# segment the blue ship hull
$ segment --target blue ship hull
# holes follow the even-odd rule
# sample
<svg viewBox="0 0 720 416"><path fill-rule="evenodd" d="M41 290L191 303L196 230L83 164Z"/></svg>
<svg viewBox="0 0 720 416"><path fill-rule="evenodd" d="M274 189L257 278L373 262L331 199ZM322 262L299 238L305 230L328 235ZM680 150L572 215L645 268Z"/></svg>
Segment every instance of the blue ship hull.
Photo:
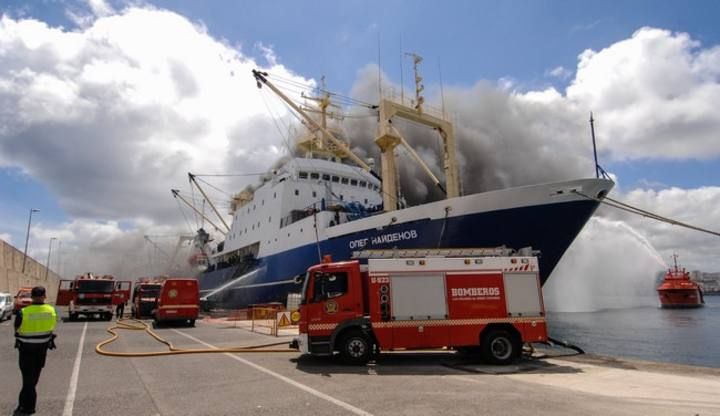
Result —
<svg viewBox="0 0 720 416"><path fill-rule="evenodd" d="M373 228L321 241L317 244L310 244L258 259L252 264L240 264L202 273L199 277L201 293L207 295L211 291L224 285L229 285L208 298L215 304L225 308L241 308L253 304L272 302L284 302L288 293L299 293L302 285L290 281L295 277L304 274L308 268L320 261L319 251L322 255L330 254L335 262L350 259L352 252L359 248L351 248L352 242L367 238L370 243L364 249L404 248L461 248L506 246L512 248L530 247L541 252L539 262L541 283L545 283L564 253L594 212L599 203L592 200L577 200L566 202L485 212L442 219L426 219L386 226L381 229ZM386 242L377 242L378 236L412 231L418 238ZM227 284L242 275L247 277L238 280L237 284Z"/></svg>

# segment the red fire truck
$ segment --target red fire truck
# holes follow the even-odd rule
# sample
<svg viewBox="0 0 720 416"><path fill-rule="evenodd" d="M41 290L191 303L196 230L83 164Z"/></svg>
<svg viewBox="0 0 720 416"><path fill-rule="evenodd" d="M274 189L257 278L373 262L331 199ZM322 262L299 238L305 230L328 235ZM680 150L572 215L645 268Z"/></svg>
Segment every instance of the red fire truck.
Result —
<svg viewBox="0 0 720 416"><path fill-rule="evenodd" d="M337 351L346 362L360 364L367 362L373 353L388 350L449 347L455 349L479 350L486 361L497 364L508 364L520 356L523 343L545 342L547 338L545 314L538 273L538 261L529 248L518 252L504 248L492 249L438 250L372 250L355 253L357 258L367 259L367 266L357 260L333 263L328 261L310 268L305 278L300 309L299 337L291 344L305 354L332 355Z"/></svg>
<svg viewBox="0 0 720 416"><path fill-rule="evenodd" d="M91 273L78 276L73 280L60 280L56 305L61 306L68 306L69 320L74 321L81 315L88 317L98 316L106 320L111 320L114 312L114 306L121 302L125 302L129 295L131 282L127 281L116 282L111 275L96 276Z"/></svg>

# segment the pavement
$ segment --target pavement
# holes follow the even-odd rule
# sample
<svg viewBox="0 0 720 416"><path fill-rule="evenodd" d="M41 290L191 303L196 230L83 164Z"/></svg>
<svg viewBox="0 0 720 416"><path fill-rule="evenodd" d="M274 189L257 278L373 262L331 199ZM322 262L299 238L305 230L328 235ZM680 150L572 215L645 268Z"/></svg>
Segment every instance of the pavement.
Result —
<svg viewBox="0 0 720 416"><path fill-rule="evenodd" d="M137 358L116 358L97 355L95 345L108 337L108 322L60 322L57 331L57 350L50 351L38 388L38 415L345 415L559 415L720 415L720 370L705 368L619 360L592 356L558 357L540 360L525 360L514 366L496 367L483 365L451 352L390 353L381 355L377 362L361 367L345 366L334 360L321 357L301 357L297 352L228 354L224 353ZM180 348L209 348L261 344L290 338L258 334L231 323L198 321L195 328L163 328L156 331ZM0 325L0 415L12 415L21 383L10 321ZM113 351L163 351L165 347L140 331L122 331L120 339L106 348Z"/></svg>

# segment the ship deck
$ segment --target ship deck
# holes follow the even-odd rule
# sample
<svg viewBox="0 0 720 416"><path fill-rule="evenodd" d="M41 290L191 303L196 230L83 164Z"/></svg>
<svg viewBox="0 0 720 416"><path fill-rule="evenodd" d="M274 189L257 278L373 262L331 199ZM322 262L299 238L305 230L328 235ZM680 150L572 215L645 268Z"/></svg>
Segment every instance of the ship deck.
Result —
<svg viewBox="0 0 720 416"><path fill-rule="evenodd" d="M108 322L80 322L62 322L58 327L58 349L50 352L39 385L38 415L86 415L109 414L144 415L218 415L241 414L279 415L326 415L349 414L367 415L480 414L546 415L569 414L596 415L635 415L720 414L720 369L619 360L589 356L561 357L542 360L525 360L514 366L496 367L470 362L451 352L384 353L377 363L362 367L347 367L325 358L301 357L296 353L219 354L142 358L114 358L97 355L94 350L96 344L107 337ZM268 337L225 322L200 321L195 328L167 328L157 331L179 347L194 348L265 343L289 338ZM0 384L0 414L11 414L20 386L20 375L11 341L0 344L0 372L4 375ZM119 341L107 348L118 351L159 351L161 346L139 331L124 331ZM12 324L7 320L0 327L6 341L12 338ZM73 385L73 368L78 368L76 381Z"/></svg>

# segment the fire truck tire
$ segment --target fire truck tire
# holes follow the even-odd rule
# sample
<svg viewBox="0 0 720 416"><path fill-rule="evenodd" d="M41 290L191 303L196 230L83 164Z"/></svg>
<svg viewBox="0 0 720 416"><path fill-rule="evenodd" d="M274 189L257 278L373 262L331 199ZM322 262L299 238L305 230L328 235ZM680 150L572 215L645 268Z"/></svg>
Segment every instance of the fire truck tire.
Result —
<svg viewBox="0 0 720 416"><path fill-rule="evenodd" d="M190 327L194 327L195 325L196 320L194 319L190 319L189 321L189 325Z"/></svg>
<svg viewBox="0 0 720 416"><path fill-rule="evenodd" d="M69 319L72 323L73 322L77 320L77 314L74 313L70 313L69 315Z"/></svg>
<svg viewBox="0 0 720 416"><path fill-rule="evenodd" d="M339 350L341 359L346 363L354 365L364 365L370 360L373 350L373 346L369 336L358 330L351 330L344 334L339 344Z"/></svg>
<svg viewBox="0 0 720 416"><path fill-rule="evenodd" d="M484 335L481 344L482 355L484 360L491 364L504 365L512 363L521 353L522 344L518 337L509 331L504 329L492 329Z"/></svg>

